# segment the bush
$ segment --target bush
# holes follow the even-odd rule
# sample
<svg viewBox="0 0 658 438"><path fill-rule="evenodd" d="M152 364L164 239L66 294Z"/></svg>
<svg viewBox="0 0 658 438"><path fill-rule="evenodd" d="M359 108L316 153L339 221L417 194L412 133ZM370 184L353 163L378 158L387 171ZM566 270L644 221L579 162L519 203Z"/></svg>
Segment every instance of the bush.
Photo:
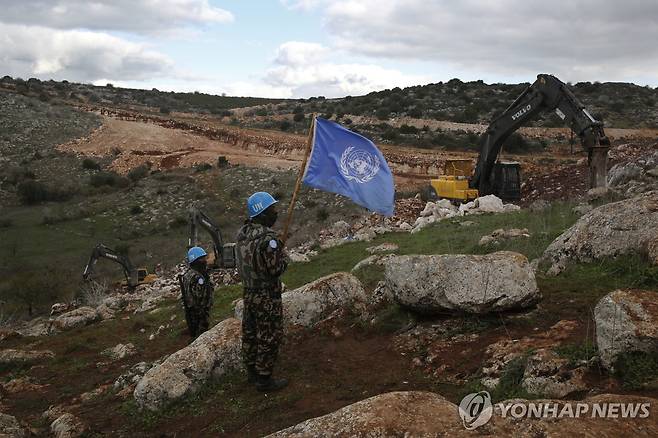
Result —
<svg viewBox="0 0 658 438"><path fill-rule="evenodd" d="M130 185L130 180L117 174L113 172L100 172L95 174L90 177L90 184L94 187L110 186L111 187L126 187Z"/></svg>
<svg viewBox="0 0 658 438"><path fill-rule="evenodd" d="M130 214L135 215L143 213L144 210L143 209L140 205L133 205L130 209Z"/></svg>
<svg viewBox="0 0 658 438"><path fill-rule="evenodd" d="M169 228L178 228L187 225L188 221L187 217L182 215L180 215L173 218L168 224Z"/></svg>
<svg viewBox="0 0 658 438"><path fill-rule="evenodd" d="M279 128L282 131L286 131L291 128L291 123L287 120L285 120L280 123Z"/></svg>
<svg viewBox="0 0 658 438"><path fill-rule="evenodd" d="M319 222L323 222L327 220L329 216L329 215L328 211L324 208L319 208L316 213L316 217Z"/></svg>
<svg viewBox="0 0 658 438"><path fill-rule="evenodd" d="M162 114L170 114L171 110L169 107L164 107L164 106L159 108L159 112Z"/></svg>
<svg viewBox="0 0 658 438"><path fill-rule="evenodd" d="M7 172L5 178L6 182L11 183L9 184L15 185L26 180L35 178L35 174L32 171L25 167L11 167Z"/></svg>
<svg viewBox="0 0 658 438"><path fill-rule="evenodd" d="M203 172L212 169L212 165L208 163L199 163L193 166L196 172Z"/></svg>
<svg viewBox="0 0 658 438"><path fill-rule="evenodd" d="M132 182L136 182L141 179L145 177L149 174L150 168L148 165L144 164L134 168L128 172L127 176Z"/></svg>
<svg viewBox="0 0 658 438"><path fill-rule="evenodd" d="M31 181L26 181L19 184L17 189L19 198L20 198L22 203L29 205L40 203L48 200L48 190L46 186L42 183L34 180L29 180Z"/></svg>
<svg viewBox="0 0 658 438"><path fill-rule="evenodd" d="M101 168L100 164L94 160L89 158L85 158L82 163L82 165L83 169L96 170L100 170Z"/></svg>
<svg viewBox="0 0 658 438"><path fill-rule="evenodd" d="M0 221L0 228L8 228L12 226L13 225L13 221L11 219L7 218L1 218Z"/></svg>
<svg viewBox="0 0 658 438"><path fill-rule="evenodd" d="M306 119L303 113L295 113L293 118L294 122L300 122Z"/></svg>
<svg viewBox="0 0 658 438"><path fill-rule="evenodd" d="M217 167L221 169L221 168L225 168L229 166L230 164L226 156L219 156L217 160Z"/></svg>

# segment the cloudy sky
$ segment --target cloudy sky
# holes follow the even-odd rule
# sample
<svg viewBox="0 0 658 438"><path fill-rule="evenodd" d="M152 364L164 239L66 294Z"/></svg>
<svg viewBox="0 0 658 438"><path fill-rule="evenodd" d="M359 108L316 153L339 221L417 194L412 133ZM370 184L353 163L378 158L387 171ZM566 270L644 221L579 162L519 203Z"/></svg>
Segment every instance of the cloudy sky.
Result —
<svg viewBox="0 0 658 438"><path fill-rule="evenodd" d="M187 0L1 0L0 5L0 76L78 81L140 88L273 97L294 97L359 95L375 90L444 81L454 78L514 83L533 80L537 73L553 73L565 81L623 81L658 87L658 0L557 0L549 1L521 0Z"/></svg>

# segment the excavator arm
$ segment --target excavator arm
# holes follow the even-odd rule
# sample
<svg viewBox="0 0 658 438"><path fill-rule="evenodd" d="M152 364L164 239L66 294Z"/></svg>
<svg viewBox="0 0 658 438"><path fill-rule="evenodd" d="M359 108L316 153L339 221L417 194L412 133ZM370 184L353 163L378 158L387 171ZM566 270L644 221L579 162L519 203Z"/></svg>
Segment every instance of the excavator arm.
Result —
<svg viewBox="0 0 658 438"><path fill-rule="evenodd" d="M480 196L492 193L494 184L492 177L494 166L503 144L512 133L542 112L554 111L575 134L580 138L582 146L588 153L590 172L589 187L598 187L606 185L607 153L610 143L604 133L602 123L594 119L566 85L552 75L540 74L535 82L531 85L497 118L489 126L480 139L480 153L474 174L470 182L470 186L479 190Z"/></svg>
<svg viewBox="0 0 658 438"><path fill-rule="evenodd" d="M93 272L93 269L99 258L106 258L115 262L121 265L126 279L127 285L132 288L137 286L139 281L138 276L138 271L133 266L129 259L119 254L102 244L97 244L94 248L83 272L83 279L88 280L91 276Z"/></svg>
<svg viewBox="0 0 658 438"><path fill-rule="evenodd" d="M209 267L216 269L219 268L231 268L235 267L234 245L230 244L224 245L221 232L219 228L210 217L200 210L193 207L190 211L190 234L188 242L188 249L198 244L198 231L199 227L203 228L210 235L213 242L213 250L215 259L214 264Z"/></svg>

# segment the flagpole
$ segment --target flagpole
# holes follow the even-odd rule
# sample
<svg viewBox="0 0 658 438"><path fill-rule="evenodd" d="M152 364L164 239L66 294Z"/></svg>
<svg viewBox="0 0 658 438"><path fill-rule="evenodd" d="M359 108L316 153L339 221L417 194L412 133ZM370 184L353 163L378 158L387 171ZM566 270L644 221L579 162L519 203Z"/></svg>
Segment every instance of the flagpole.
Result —
<svg viewBox="0 0 658 438"><path fill-rule="evenodd" d="M315 112L311 116L311 122L307 139L307 145L304 158L297 178L296 183L288 209L286 221L281 239L285 243L288 237L289 228L292 221L294 207L295 205L297 196L300 189L303 176L312 147L314 131L315 129Z"/></svg>

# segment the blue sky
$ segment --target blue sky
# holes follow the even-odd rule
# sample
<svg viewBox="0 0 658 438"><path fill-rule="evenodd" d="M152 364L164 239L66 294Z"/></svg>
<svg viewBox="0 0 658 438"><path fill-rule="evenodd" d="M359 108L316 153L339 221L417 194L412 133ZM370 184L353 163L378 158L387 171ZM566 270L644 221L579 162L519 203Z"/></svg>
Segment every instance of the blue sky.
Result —
<svg viewBox="0 0 658 438"><path fill-rule="evenodd" d="M458 2L447 0L269 0L258 1L210 0L4 0L0 16L0 73L18 77L63 80L144 88L274 97L295 97L356 95L382 89L444 81L454 78L514 83L533 80L538 73L553 73L565 81L623 81L656 87L658 80L658 3L641 0L612 1L570 0L539 1L533 0L465 0Z"/></svg>

